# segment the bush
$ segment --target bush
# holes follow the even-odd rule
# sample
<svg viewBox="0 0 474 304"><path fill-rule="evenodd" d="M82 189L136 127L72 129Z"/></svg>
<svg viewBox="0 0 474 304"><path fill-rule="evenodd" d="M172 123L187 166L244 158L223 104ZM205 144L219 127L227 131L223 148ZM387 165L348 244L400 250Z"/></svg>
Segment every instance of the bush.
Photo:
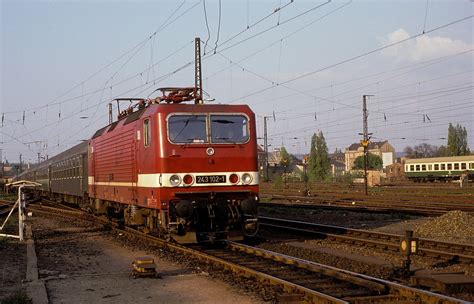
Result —
<svg viewBox="0 0 474 304"><path fill-rule="evenodd" d="M275 177L273 183L273 187L275 190L279 190L283 188L283 177L280 175L279 175Z"/></svg>

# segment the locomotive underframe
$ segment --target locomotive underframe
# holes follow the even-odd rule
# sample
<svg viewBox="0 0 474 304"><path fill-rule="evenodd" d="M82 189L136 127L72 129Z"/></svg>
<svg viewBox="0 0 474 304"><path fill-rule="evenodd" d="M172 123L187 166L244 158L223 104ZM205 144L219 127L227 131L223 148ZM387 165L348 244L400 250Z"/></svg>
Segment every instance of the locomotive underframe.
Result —
<svg viewBox="0 0 474 304"><path fill-rule="evenodd" d="M164 238L170 238L179 243L212 242L223 239L240 240L247 236L254 236L258 230L257 211L259 199L258 195L249 191L231 192L233 191L219 192L177 192L175 198L167 202L169 209L158 209L146 208L131 204L125 204L117 202L88 197L87 192L81 197L73 195L43 191L37 191L37 195L59 202L65 202L79 207L97 215L105 215L110 218L116 219L125 225L137 227L147 233L152 233Z"/></svg>

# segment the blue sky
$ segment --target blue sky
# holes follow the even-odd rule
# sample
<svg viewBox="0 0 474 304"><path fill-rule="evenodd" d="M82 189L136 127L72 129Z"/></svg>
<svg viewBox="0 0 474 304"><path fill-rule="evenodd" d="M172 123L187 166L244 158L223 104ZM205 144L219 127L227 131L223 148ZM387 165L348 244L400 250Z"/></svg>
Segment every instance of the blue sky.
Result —
<svg viewBox="0 0 474 304"><path fill-rule="evenodd" d="M95 130L107 124L107 105L110 99L117 97L154 97L153 90L166 86L189 86L193 84L193 65L179 69L193 59L193 38L199 36L204 42L209 38L203 62L204 89L219 103L248 103L257 114L259 135L262 135L262 116L276 116L268 123L271 147L285 146L292 153L305 153L309 150L311 134L321 130L325 136L330 150L347 147L358 140L362 127L361 106L363 94L374 94L369 103L369 130L374 133L374 140L389 140L398 152L406 146L425 142L436 145L445 144L448 123L460 123L467 128L472 149L474 140L473 73L473 18L464 20L380 51L343 63L349 59L384 46L472 15L474 4L470 1L294 1L221 1L221 25L218 31L219 1L205 1L209 32L206 27L203 1L7 1L1 2L1 113L5 113L0 138L3 157L16 162L20 152L26 160L35 161L38 153L51 156L90 137ZM219 38L215 55L214 49L218 33ZM153 34L163 23L167 26ZM170 77L159 78L177 70ZM283 8L272 14L278 6Z"/></svg>

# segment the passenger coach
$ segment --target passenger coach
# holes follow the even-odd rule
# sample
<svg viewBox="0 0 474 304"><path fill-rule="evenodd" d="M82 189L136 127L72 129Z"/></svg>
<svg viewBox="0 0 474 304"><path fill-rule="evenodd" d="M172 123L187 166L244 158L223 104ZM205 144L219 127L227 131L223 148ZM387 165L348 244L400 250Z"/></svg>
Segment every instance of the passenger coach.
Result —
<svg viewBox="0 0 474 304"><path fill-rule="evenodd" d="M470 155L468 156L445 157L433 158L411 159L405 160L405 174L407 178L419 181L450 180L459 179L463 173L468 174L470 179L474 178L474 155Z"/></svg>

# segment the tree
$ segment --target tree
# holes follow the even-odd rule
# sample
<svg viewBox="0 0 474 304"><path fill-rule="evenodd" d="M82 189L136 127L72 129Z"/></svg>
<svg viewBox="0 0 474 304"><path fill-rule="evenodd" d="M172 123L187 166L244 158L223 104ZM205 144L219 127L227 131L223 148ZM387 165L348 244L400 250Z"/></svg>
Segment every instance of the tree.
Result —
<svg viewBox="0 0 474 304"><path fill-rule="evenodd" d="M405 147L404 151L406 155L406 157L411 158L423 158L434 157L439 155L439 147L425 143L422 143L422 144L411 147L409 146Z"/></svg>
<svg viewBox="0 0 474 304"><path fill-rule="evenodd" d="M437 157L442 157L449 156L447 148L445 145L441 145L438 149L436 156Z"/></svg>
<svg viewBox="0 0 474 304"><path fill-rule="evenodd" d="M308 175L311 182L327 179L330 175L330 164L327 145L324 136L320 130L319 134L314 133L312 137L308 169Z"/></svg>
<svg viewBox="0 0 474 304"><path fill-rule="evenodd" d="M368 170L378 170L382 169L383 165L383 162L381 157L372 153L368 153ZM362 155L363 156L359 156L355 159L353 169L363 170L364 168L364 156Z"/></svg>
<svg viewBox="0 0 474 304"><path fill-rule="evenodd" d="M448 133L447 148L448 156L454 156L469 155L470 151L467 140L467 131L465 127L463 127L459 124L456 125L456 127L450 123L448 129Z"/></svg>
<svg viewBox="0 0 474 304"><path fill-rule="evenodd" d="M279 165L282 166L287 166L291 164L291 161L292 159L290 155L287 151L285 147L281 147L280 152L280 160Z"/></svg>

